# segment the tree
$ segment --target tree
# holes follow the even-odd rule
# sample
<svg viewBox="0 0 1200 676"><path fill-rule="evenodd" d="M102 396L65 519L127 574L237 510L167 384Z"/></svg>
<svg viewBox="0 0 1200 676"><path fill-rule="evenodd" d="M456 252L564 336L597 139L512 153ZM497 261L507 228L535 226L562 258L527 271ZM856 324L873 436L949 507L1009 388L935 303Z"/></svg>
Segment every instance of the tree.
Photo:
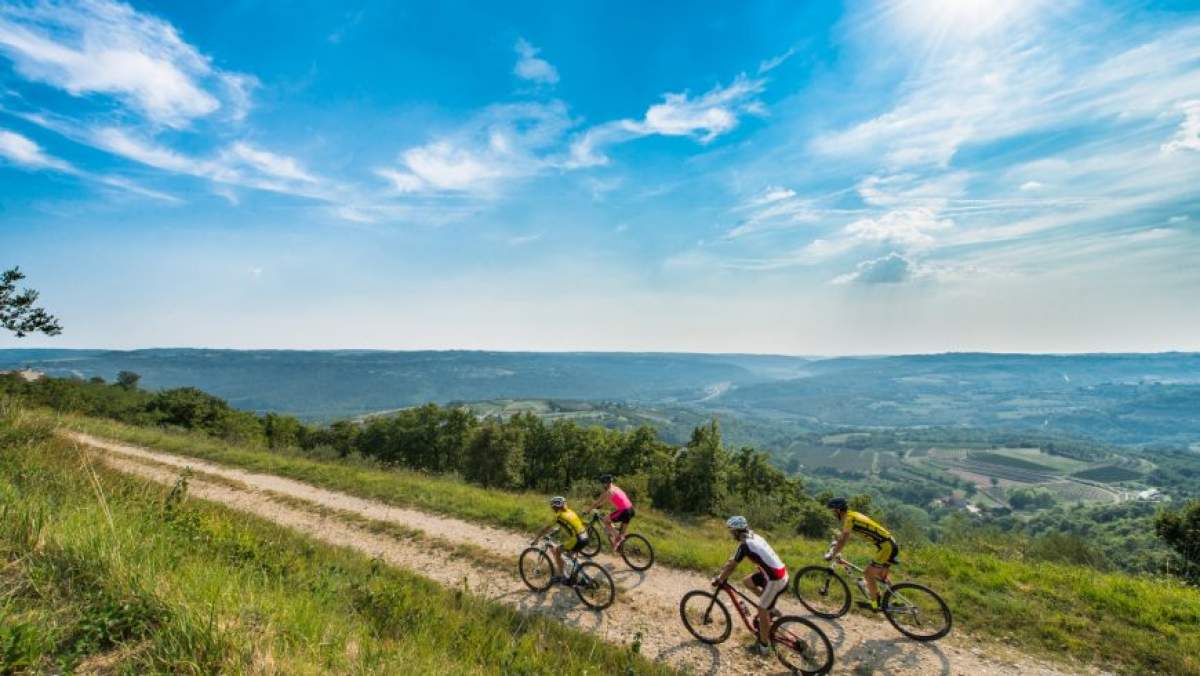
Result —
<svg viewBox="0 0 1200 676"><path fill-rule="evenodd" d="M135 372L123 370L118 373L116 384L120 387L127 390L133 390L138 388L141 376Z"/></svg>
<svg viewBox="0 0 1200 676"><path fill-rule="evenodd" d="M18 293L16 284L26 277L17 266L0 274L0 326L13 333L19 338L38 332L51 336L61 334L61 329L58 320L43 309L33 306L39 295L37 291L30 289L23 289Z"/></svg>
<svg viewBox="0 0 1200 676"><path fill-rule="evenodd" d="M1164 511L1155 518L1155 531L1158 537L1174 550L1181 560L1182 576L1200 585L1200 500L1192 500L1180 511Z"/></svg>

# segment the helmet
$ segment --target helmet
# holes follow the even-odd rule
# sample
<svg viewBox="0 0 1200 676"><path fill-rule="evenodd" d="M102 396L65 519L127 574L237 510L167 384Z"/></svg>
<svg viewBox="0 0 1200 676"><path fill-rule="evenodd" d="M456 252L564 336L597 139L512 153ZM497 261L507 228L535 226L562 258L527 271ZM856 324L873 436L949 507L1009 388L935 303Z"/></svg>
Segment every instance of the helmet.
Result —
<svg viewBox="0 0 1200 676"><path fill-rule="evenodd" d="M827 501L826 507L842 511L848 510L848 503L845 497L835 497Z"/></svg>
<svg viewBox="0 0 1200 676"><path fill-rule="evenodd" d="M732 516L727 520L726 524L729 529L736 530L747 530L749 526L747 520L744 516Z"/></svg>
<svg viewBox="0 0 1200 676"><path fill-rule="evenodd" d="M614 478L612 474L603 474L598 477L598 481L603 484L609 484L613 483Z"/></svg>
<svg viewBox="0 0 1200 676"><path fill-rule="evenodd" d="M565 507L566 503L565 497L560 496L556 496L550 499L550 505L555 508L560 508Z"/></svg>

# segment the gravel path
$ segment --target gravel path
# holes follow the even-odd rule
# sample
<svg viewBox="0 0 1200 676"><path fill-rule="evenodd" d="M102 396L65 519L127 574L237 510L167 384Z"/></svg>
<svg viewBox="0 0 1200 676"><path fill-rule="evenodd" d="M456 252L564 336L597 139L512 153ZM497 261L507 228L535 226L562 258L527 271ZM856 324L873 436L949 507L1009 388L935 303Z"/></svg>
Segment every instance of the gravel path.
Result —
<svg viewBox="0 0 1200 676"><path fill-rule="evenodd" d="M730 641L715 647L698 643L686 632L678 616L678 602L686 591L708 588L706 576L658 565L645 573L634 573L618 560L602 555L596 559L611 572L620 589L616 605L601 613L588 610L567 588L532 594L516 574L515 560L532 536L364 499L274 475L249 472L195 459L115 442L72 431L66 436L94 452L97 458L117 470L169 485L186 466L201 474L190 481L191 495L265 518L330 544L349 547L451 586L468 588L476 594L525 611L549 615L570 626L594 633L610 643L628 645L640 638L644 655L690 672L706 674L752 674L781 672L776 660L751 657L743 648L753 639L739 624ZM837 621L816 620L834 644L836 659L834 673L873 674L968 674L973 676L1076 673L1024 655L1008 646L978 643L956 633L934 644L920 644L900 637L887 623L852 614ZM420 542L373 532L328 510L348 512L372 521L398 524L451 544L477 544L497 553L511 553L514 563L511 572L501 572L492 567ZM806 614L794 599L781 599L780 607L787 614ZM307 509L276 499L277 494L324 510ZM245 486L204 479L206 474Z"/></svg>

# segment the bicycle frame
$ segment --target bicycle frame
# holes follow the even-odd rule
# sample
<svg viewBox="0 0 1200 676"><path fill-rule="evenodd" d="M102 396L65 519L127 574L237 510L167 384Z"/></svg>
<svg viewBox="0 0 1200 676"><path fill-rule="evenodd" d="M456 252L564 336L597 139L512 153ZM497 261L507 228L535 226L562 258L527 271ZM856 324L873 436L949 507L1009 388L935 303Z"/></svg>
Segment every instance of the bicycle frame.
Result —
<svg viewBox="0 0 1200 676"><path fill-rule="evenodd" d="M620 529L607 521L599 510L593 510L588 525L602 527L611 549L613 549L613 537L614 533L621 534Z"/></svg>
<svg viewBox="0 0 1200 676"><path fill-rule="evenodd" d="M856 565L850 561L839 555L832 563L842 567L843 571L849 575L853 570L853 574L859 579L865 579L865 568ZM881 594L892 589L890 581L880 578L876 579L877 584L881 586Z"/></svg>
<svg viewBox="0 0 1200 676"><path fill-rule="evenodd" d="M747 595L734 587L726 581L718 589L718 591L725 591L729 596L735 609L742 620L747 630L757 635L757 631L753 628L752 619L745 612L742 605L739 601L739 597L755 610L755 616L760 609L756 602ZM714 604L720 594L714 594L713 599ZM706 613L711 612L712 603Z"/></svg>

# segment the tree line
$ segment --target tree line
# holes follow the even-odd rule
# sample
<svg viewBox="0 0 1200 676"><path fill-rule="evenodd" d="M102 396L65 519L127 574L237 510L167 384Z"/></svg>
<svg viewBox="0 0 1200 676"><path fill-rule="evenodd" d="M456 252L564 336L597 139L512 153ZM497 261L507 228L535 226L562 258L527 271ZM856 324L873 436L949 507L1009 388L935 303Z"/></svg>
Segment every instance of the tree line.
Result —
<svg viewBox="0 0 1200 676"><path fill-rule="evenodd" d="M829 531L828 515L818 501L805 492L802 480L786 475L772 463L769 454L750 447L726 448L717 419L695 427L688 442L680 447L663 441L652 426L620 430L580 425L571 420L547 421L528 413L506 418L477 416L464 407L429 404L355 422L342 420L328 425L311 425L291 416L272 413L261 415L236 409L220 398L188 386L152 392L140 389L137 373L121 372L114 384L101 379L45 378L29 383L15 376L0 377L0 392L58 411L107 418L134 425L169 427L201 432L232 443L274 449L297 449L311 455L366 458L385 466L452 475L485 487L579 495L594 493L597 475L611 472L637 502L680 514L717 516L740 512L762 527L819 536Z"/></svg>

